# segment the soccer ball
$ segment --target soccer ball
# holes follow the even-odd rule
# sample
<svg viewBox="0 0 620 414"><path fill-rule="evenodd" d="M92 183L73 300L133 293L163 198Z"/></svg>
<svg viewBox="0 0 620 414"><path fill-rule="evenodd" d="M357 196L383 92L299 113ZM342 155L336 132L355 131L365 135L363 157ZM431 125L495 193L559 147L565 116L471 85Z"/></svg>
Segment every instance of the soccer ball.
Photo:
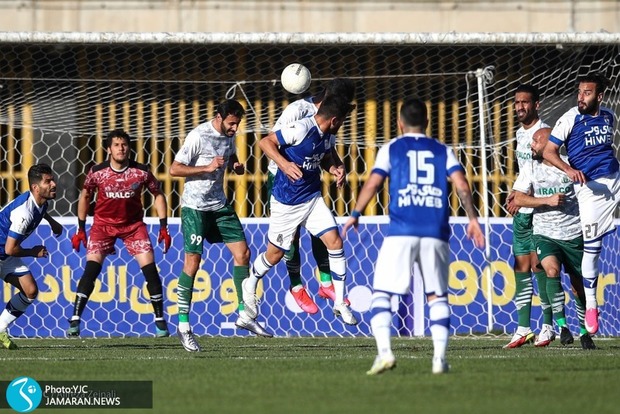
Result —
<svg viewBox="0 0 620 414"><path fill-rule="evenodd" d="M282 72L281 79L282 86L289 92L295 94L301 94L307 90L311 81L311 73L304 65L297 63L289 64Z"/></svg>

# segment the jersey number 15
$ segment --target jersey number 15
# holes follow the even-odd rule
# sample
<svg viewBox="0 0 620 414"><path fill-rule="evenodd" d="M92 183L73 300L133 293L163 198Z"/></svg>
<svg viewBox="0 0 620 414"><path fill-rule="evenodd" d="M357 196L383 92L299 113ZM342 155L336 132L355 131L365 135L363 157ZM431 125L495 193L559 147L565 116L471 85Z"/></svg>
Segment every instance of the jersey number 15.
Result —
<svg viewBox="0 0 620 414"><path fill-rule="evenodd" d="M424 184L434 184L434 165L430 162L428 160L433 158L433 153L430 151L416 151L412 150L407 152L409 160L410 175L409 179L410 183Z"/></svg>

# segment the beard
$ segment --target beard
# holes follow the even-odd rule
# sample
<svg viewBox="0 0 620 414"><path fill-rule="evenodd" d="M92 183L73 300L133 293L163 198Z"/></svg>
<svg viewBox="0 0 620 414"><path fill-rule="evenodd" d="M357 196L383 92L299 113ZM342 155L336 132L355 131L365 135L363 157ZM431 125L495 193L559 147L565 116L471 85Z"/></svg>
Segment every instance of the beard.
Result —
<svg viewBox="0 0 620 414"><path fill-rule="evenodd" d="M112 156L112 159L117 163L122 164L128 161L129 156L127 153L123 156Z"/></svg>
<svg viewBox="0 0 620 414"><path fill-rule="evenodd" d="M583 102L578 102L578 109L579 113L583 115L587 114L590 115L594 115L597 111L598 109L598 105L596 101L594 101L589 103Z"/></svg>

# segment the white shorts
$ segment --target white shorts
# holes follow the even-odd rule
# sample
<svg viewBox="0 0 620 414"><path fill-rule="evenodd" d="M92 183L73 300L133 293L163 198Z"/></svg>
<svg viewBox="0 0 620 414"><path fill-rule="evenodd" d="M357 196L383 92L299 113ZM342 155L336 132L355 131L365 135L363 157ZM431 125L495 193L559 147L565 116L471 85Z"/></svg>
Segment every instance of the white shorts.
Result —
<svg viewBox="0 0 620 414"><path fill-rule="evenodd" d="M608 233L615 230L614 221L614 212L617 206L620 202L620 172L607 176L598 178L583 184L575 184L575 189L579 204L580 216L584 242L598 240Z"/></svg>
<svg viewBox="0 0 620 414"><path fill-rule="evenodd" d="M23 262L20 258L11 256L3 260L0 260L0 278L5 281L5 277L9 275L22 276L31 273L29 269Z"/></svg>
<svg viewBox="0 0 620 414"><path fill-rule="evenodd" d="M318 194L316 197L308 201L298 205L288 205L280 203L272 196L270 200L271 212L269 221L268 240L277 247L285 251L289 250L298 227L302 225L314 236L319 237L323 234L331 230L338 229L334 216L325 203L324 199Z"/></svg>
<svg viewBox="0 0 620 414"><path fill-rule="evenodd" d="M408 293L413 273L413 263L418 262L424 285L425 294L434 294L443 297L447 292L449 272L449 243L435 238L423 238L411 236L388 236L384 240L379 252L374 275L373 290L402 295Z"/></svg>

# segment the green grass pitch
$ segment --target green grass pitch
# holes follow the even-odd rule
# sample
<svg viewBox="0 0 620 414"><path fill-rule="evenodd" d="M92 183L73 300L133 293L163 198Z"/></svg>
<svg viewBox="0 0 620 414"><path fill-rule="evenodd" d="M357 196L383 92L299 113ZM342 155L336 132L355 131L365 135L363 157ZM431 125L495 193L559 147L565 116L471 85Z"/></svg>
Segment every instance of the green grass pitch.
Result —
<svg viewBox="0 0 620 414"><path fill-rule="evenodd" d="M620 381L620 339L594 339L599 349L592 351L582 351L577 337L574 346L562 347L557 340L550 347L541 349L528 345L518 349L502 350L509 337L451 337L448 353L451 372L444 375L431 375L432 341L428 338L392 339L398 366L394 370L375 377L365 376L376 354L373 338L309 338L201 337L202 353L187 353L175 338L47 339L16 339L20 349L14 351L0 350L0 378L7 381L26 375L38 380L153 380L153 409L126 410L133 414L152 413L249 413L253 414L292 413L322 414L327 413L500 413L618 413L618 389ZM119 413L123 410L65 410L72 414Z"/></svg>

